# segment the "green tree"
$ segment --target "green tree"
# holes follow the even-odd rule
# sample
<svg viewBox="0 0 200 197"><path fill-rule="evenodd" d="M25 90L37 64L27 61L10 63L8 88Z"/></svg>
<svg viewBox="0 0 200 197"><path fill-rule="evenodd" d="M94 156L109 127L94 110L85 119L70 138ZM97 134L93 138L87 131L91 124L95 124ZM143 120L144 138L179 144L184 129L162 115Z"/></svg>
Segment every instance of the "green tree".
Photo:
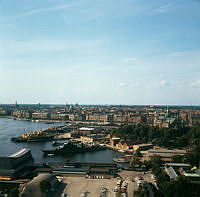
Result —
<svg viewBox="0 0 200 197"><path fill-rule="evenodd" d="M179 176L177 180L175 180L165 183L165 186L162 187L162 192L164 197L190 197L188 196L195 197L199 197L200 195L200 186L196 184L192 183L185 177L183 176Z"/></svg>
<svg viewBox="0 0 200 197"><path fill-rule="evenodd" d="M175 163L182 163L184 159L184 156L180 155L174 155L173 157L172 155L171 161Z"/></svg>
<svg viewBox="0 0 200 197"><path fill-rule="evenodd" d="M198 146L194 146L186 156L186 160L192 165L198 167L200 166L200 145L196 145Z"/></svg>
<svg viewBox="0 0 200 197"><path fill-rule="evenodd" d="M11 197L18 197L19 195L19 191L17 187L13 188L9 191L9 192L8 196Z"/></svg>
<svg viewBox="0 0 200 197"><path fill-rule="evenodd" d="M138 157L142 157L142 155L139 149L137 149L134 154L134 156Z"/></svg>
<svg viewBox="0 0 200 197"><path fill-rule="evenodd" d="M142 162L141 162L139 157L135 156L133 156L131 160L130 165L133 169L137 167L137 166L141 166Z"/></svg>
<svg viewBox="0 0 200 197"><path fill-rule="evenodd" d="M152 165L152 167L155 167L160 168L162 165L161 157L157 155L153 155L155 156L152 156L150 161Z"/></svg>
<svg viewBox="0 0 200 197"><path fill-rule="evenodd" d="M149 170L152 166L152 165L151 161L149 161L145 160L143 163L146 168L146 170Z"/></svg>
<svg viewBox="0 0 200 197"><path fill-rule="evenodd" d="M146 190L145 190L141 187L139 187L137 191L134 191L133 196L134 197L148 197L148 194Z"/></svg>
<svg viewBox="0 0 200 197"><path fill-rule="evenodd" d="M179 137L176 141L176 146L179 147L184 147L188 146L189 143L187 138L185 137L187 136L181 136L183 137Z"/></svg>
<svg viewBox="0 0 200 197"><path fill-rule="evenodd" d="M47 193L48 193L51 188L51 185L49 181L45 180L44 180L40 182L40 189L43 195L43 196Z"/></svg>
<svg viewBox="0 0 200 197"><path fill-rule="evenodd" d="M158 187L162 190L163 186L164 187L166 186L164 185L170 181L170 177L164 172L162 171L158 173L157 172L156 178Z"/></svg>
<svg viewBox="0 0 200 197"><path fill-rule="evenodd" d="M160 156L156 156L156 155L152 157L150 161L151 161L152 169L152 173L157 176L162 173L161 165L162 165L161 157Z"/></svg>

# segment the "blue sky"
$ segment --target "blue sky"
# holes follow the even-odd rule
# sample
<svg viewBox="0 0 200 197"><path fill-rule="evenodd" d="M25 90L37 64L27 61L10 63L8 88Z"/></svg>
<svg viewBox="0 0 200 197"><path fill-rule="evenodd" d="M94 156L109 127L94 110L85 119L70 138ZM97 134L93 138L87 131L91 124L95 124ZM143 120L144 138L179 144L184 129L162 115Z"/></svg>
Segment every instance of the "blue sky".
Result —
<svg viewBox="0 0 200 197"><path fill-rule="evenodd" d="M20 103L55 103L60 104L69 103L92 104L167 104L200 105L200 0L194 0L75 0L0 0L0 103L12 103L16 100Z"/></svg>

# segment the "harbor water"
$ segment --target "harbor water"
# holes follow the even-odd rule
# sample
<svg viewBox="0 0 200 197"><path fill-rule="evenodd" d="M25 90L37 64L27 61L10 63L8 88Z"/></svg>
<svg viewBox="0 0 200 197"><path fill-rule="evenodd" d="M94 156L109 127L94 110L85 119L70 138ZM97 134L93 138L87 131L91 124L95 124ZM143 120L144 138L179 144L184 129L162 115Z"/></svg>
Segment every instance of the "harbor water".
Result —
<svg viewBox="0 0 200 197"><path fill-rule="evenodd" d="M0 156L6 156L13 153L23 148L27 148L31 150L33 156L36 162L62 162L70 160L70 162L112 162L112 159L120 156L120 153L110 150L107 149L102 151L92 152L83 153L66 156L58 156L44 157L43 154L42 150L52 148L51 142L36 142L16 143L11 141L11 138L16 137L26 132L49 128L50 127L63 125L63 123L45 124L47 123L41 122L36 122L16 120L4 118L0 118Z"/></svg>

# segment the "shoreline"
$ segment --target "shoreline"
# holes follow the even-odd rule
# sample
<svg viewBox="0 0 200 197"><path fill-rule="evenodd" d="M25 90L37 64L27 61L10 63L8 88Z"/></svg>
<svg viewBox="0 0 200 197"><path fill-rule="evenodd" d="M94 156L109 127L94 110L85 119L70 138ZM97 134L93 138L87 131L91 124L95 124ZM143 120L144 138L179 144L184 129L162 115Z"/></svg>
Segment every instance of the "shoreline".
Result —
<svg viewBox="0 0 200 197"><path fill-rule="evenodd" d="M18 118L11 116L0 116L0 118L11 119L21 121L28 121L37 122L52 123L61 123L59 122L64 123L69 123L70 121L56 120L51 120L37 119L38 120L30 119L22 118Z"/></svg>
<svg viewBox="0 0 200 197"><path fill-rule="evenodd" d="M40 122L48 124L60 123L73 124L79 125L77 124L82 124L86 126L88 125L89 127L90 125L97 126L103 126L117 128L121 125L116 124L114 125L105 124L105 122L98 122L94 121L96 122L90 121L92 122L88 121L80 121L64 120L54 120L38 119L35 120L35 119L18 118L12 116L0 116L0 118L5 118L6 120L6 118L15 120L19 121L23 121Z"/></svg>

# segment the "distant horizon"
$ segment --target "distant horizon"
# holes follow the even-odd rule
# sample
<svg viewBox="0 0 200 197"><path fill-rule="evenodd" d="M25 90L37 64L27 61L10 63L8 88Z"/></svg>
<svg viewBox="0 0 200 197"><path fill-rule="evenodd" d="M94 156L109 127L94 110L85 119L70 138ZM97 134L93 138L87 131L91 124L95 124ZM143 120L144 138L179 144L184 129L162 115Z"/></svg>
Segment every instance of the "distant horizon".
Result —
<svg viewBox="0 0 200 197"><path fill-rule="evenodd" d="M183 107L200 107L200 105L189 105L185 104L187 105L181 104L168 104L170 105L166 104L87 104L75 103L61 104L63 103L58 104L54 103L17 103L18 106L19 104L19 106L28 105L41 105L39 106L46 105L50 105L61 106L72 105L76 106L74 105L85 106L146 106L153 107L157 106L166 107L180 107L178 106ZM0 107L2 105L16 105L17 104L16 103L0 103Z"/></svg>

